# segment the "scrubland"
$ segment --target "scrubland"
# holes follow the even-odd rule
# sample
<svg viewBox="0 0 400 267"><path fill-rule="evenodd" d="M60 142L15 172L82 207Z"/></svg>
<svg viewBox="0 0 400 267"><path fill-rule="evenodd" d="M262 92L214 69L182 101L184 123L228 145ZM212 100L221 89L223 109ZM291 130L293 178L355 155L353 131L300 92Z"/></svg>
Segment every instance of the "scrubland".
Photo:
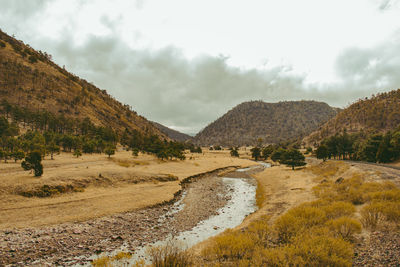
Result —
<svg viewBox="0 0 400 267"><path fill-rule="evenodd" d="M374 264L376 261L389 265L398 263L398 255L388 257L384 255L374 261L368 253L357 253L367 246L374 248L369 239L370 235L385 229L391 229L393 233L398 233L400 228L400 201L399 176L389 177L384 174L384 170L365 170L357 165L334 161L320 163L315 161L306 168L291 172L285 167L274 167L256 175L260 188L257 193L264 196L258 196L259 211L249 217L237 229L229 230L201 244L194 249L199 254L196 265L217 266L345 266ZM379 247L374 250L375 255L381 250L386 248Z"/></svg>

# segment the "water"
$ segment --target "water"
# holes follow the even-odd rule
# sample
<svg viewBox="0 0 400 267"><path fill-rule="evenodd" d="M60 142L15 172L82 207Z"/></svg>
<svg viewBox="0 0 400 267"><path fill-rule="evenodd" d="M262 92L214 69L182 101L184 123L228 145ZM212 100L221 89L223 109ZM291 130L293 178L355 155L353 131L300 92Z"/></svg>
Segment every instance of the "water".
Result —
<svg viewBox="0 0 400 267"><path fill-rule="evenodd" d="M233 228L241 224L244 219L250 214L256 211L256 186L253 178L233 178L223 177L222 180L228 188L228 194L231 198L226 205L217 211L217 215L211 217L198 223L195 227L190 230L179 233L178 235L173 237L171 236L165 240L158 241L145 247L140 247L136 248L130 263L134 263L140 259L144 259L148 265L151 262L146 257L147 252L150 247L166 245L165 244L171 241L176 242L184 248L190 248L197 244L230 228ZM162 222L167 216L183 210L184 206L183 200L188 192L184 191L181 198L176 202L174 204L168 213L162 216L158 222ZM252 166L252 167L235 170L236 172L243 173L259 166ZM267 168L271 167L270 163L258 162L262 167ZM117 251L123 251L127 249L123 246Z"/></svg>
<svg viewBox="0 0 400 267"><path fill-rule="evenodd" d="M225 206L217 211L218 214L200 222L193 228L191 230L179 233L176 237L171 236L165 240L156 242L148 246L136 249L132 259L132 264L139 259L145 259L147 263L151 263L145 258L148 247L161 246L171 241L176 242L185 249L190 248L195 245L230 228L236 227L238 225L245 219L245 217L257 210L255 201L256 187L249 178L231 178L223 177L222 180L228 188L228 191L231 198ZM179 204L176 209L182 210L184 204Z"/></svg>

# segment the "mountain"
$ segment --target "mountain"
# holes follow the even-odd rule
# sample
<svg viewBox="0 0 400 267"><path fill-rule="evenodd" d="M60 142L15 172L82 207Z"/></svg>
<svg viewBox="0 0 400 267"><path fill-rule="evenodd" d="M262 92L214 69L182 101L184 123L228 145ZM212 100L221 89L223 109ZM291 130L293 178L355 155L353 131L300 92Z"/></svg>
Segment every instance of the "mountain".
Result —
<svg viewBox="0 0 400 267"><path fill-rule="evenodd" d="M360 99L343 110L319 128L304 139L304 142L308 144L318 143L324 138L343 132L344 129L349 133L355 133L363 131L365 134L382 132L383 133L396 128L400 125L400 88L386 93L380 93L369 98Z"/></svg>
<svg viewBox="0 0 400 267"><path fill-rule="evenodd" d="M110 127L118 133L135 130L143 134L154 134L160 137L168 139L165 134L161 133L157 127L131 109L129 105L121 104L104 90L101 90L94 85L80 78L55 64L50 55L44 52L35 50L28 45L8 35L0 30L0 100L4 103L8 103L22 109L37 113L43 111L49 112L53 116L64 116L71 119L83 119L87 118L96 126Z"/></svg>
<svg viewBox="0 0 400 267"><path fill-rule="evenodd" d="M211 145L215 144L228 146L239 145L251 145L255 144L258 138L262 138L264 143L276 143L307 135L324 123L336 115L337 109L331 107L325 103L313 101L288 101L276 103L267 103L260 101L251 101L240 104L209 125L195 136L194 143L205 145Z"/></svg>
<svg viewBox="0 0 400 267"><path fill-rule="evenodd" d="M188 135L172 129L165 126L156 122L152 122L159 130L171 139L176 141L183 142L193 139L193 137Z"/></svg>

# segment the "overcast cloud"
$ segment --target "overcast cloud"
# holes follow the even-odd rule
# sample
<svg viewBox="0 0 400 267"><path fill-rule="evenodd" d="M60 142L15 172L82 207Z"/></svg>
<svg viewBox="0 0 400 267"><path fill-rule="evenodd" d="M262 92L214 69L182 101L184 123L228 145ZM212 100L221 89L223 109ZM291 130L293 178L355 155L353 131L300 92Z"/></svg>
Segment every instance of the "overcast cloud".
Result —
<svg viewBox="0 0 400 267"><path fill-rule="evenodd" d="M139 31L133 23L135 30L129 31L128 16L121 11L133 8L138 16L147 9L151 9L155 1L135 1L132 6L124 0L113 1L113 11L108 1L96 0L80 1L0 0L1 11L0 28L39 49L51 53L58 64L65 65L67 69L107 91L123 103L131 105L139 113L150 119L189 133L195 133L239 103L250 100L263 100L269 102L288 100L317 100L326 102L333 106L343 107L356 100L375 93L400 88L400 40L399 35L400 23L391 27L386 35L380 36L380 40L375 40L374 30L371 28L371 41L365 46L360 45L355 41L337 47L329 65L322 62L318 69L319 52L312 53L313 49L303 48L297 53L307 53L305 58L310 58L310 63L301 64L301 58L285 58L285 50L282 50L281 61L274 60L277 54L260 53L258 61L263 64L254 64L240 59L246 56L257 58L257 54L251 54L256 47L244 47L244 53L240 54L240 46L232 48L226 54L222 42L220 47L194 53L194 46L178 46L186 42L184 37L180 43L166 42L161 45L153 45L154 40L145 36L153 30L151 25ZM383 25L390 24L390 19L398 10L398 2L389 0L379 1L372 0L365 8L367 16L371 12L370 7L375 7L377 19ZM316 38L310 40L310 46L321 41L319 36L309 36L306 31L302 38ZM327 72L332 72L332 79L324 80ZM162 31L156 33L154 38L162 38ZM208 34L197 28L197 35ZM289 50L295 54L296 42ZM69 6L64 10L58 10L64 5ZM93 13L87 13L94 8L99 8ZM52 19L51 15L58 12L57 16ZM207 31L212 31L212 27L206 27ZM199 24L208 21L206 17ZM376 28L376 37L380 29ZM298 40L300 46L304 40ZM270 33L266 30L261 35ZM337 39L343 34L336 34ZM239 43L242 36L237 36ZM283 29L282 34L287 34Z"/></svg>

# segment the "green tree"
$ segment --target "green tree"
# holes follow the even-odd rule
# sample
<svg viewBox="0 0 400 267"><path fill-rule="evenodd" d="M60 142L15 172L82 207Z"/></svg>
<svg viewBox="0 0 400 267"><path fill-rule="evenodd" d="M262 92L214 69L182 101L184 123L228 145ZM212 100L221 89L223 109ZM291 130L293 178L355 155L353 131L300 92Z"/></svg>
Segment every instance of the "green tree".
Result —
<svg viewBox="0 0 400 267"><path fill-rule="evenodd" d="M73 155L77 157L78 159L81 155L82 157L82 151L81 153L80 149L75 149Z"/></svg>
<svg viewBox="0 0 400 267"><path fill-rule="evenodd" d="M268 146L263 148L262 151L262 158L266 160L267 160L269 156L273 153L274 149L272 145L270 145Z"/></svg>
<svg viewBox="0 0 400 267"><path fill-rule="evenodd" d="M321 145L317 148L316 152L316 156L318 159L322 159L324 162L329 157L329 153L328 149L326 145Z"/></svg>
<svg viewBox="0 0 400 267"><path fill-rule="evenodd" d="M60 149L60 147L53 141L51 141L47 146L46 148L49 153L50 151L51 159L52 161L54 158L54 153L59 153Z"/></svg>
<svg viewBox="0 0 400 267"><path fill-rule="evenodd" d="M258 147L253 147L251 150L252 154L252 158L253 158L257 161L261 156L261 149Z"/></svg>
<svg viewBox="0 0 400 267"><path fill-rule="evenodd" d="M139 153L139 149L137 148L133 148L132 151L132 155L133 157L137 157Z"/></svg>
<svg viewBox="0 0 400 267"><path fill-rule="evenodd" d="M22 161L21 165L24 170L34 170L34 176L37 177L41 176L43 173L43 165L41 164L42 158L40 151L34 151L27 154L29 155L26 156L24 161Z"/></svg>
<svg viewBox="0 0 400 267"><path fill-rule="evenodd" d="M296 149L291 149L287 151L281 156L280 163L284 164L293 168L292 169L293 171L295 167L307 165L306 164L304 155L298 150Z"/></svg>
<svg viewBox="0 0 400 267"><path fill-rule="evenodd" d="M115 154L115 149L112 147L111 146L107 147L104 151L106 155L107 154L109 158L112 157L110 156Z"/></svg>
<svg viewBox="0 0 400 267"><path fill-rule="evenodd" d="M230 155L233 157L239 157L238 149L236 148L232 148L230 152Z"/></svg>
<svg viewBox="0 0 400 267"><path fill-rule="evenodd" d="M286 152L286 150L282 148L279 148L275 150L271 155L271 159L276 162L280 160L282 155Z"/></svg>
<svg viewBox="0 0 400 267"><path fill-rule="evenodd" d="M393 161L394 155L393 147L392 147L390 142L392 138L391 139L391 134L389 131L383 138L379 145L376 155L376 158L377 162L383 163L387 163Z"/></svg>
<svg viewBox="0 0 400 267"><path fill-rule="evenodd" d="M17 160L22 160L25 156L25 155L24 151L21 150L17 150L12 153L12 157L14 158L15 162L17 162Z"/></svg>

